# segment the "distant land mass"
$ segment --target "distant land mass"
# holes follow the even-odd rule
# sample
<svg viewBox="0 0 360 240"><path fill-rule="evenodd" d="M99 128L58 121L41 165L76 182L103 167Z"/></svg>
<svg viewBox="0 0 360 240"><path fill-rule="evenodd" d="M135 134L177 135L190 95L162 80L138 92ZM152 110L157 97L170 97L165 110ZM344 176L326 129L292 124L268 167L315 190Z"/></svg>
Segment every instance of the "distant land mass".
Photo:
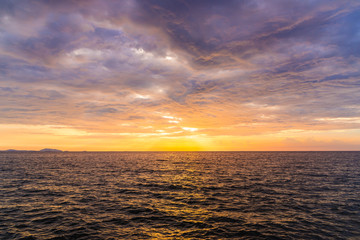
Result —
<svg viewBox="0 0 360 240"><path fill-rule="evenodd" d="M63 152L62 150L47 148L43 148L45 149L41 149L40 152ZM35 152L35 150L21 150L11 149L7 149L9 150L5 150L5 152Z"/></svg>
<svg viewBox="0 0 360 240"><path fill-rule="evenodd" d="M40 152L62 152L62 150L47 148L43 148L45 149L40 150Z"/></svg>
<svg viewBox="0 0 360 240"><path fill-rule="evenodd" d="M4 150L7 152L21 152L30 151L28 150L17 150L13 149Z"/></svg>

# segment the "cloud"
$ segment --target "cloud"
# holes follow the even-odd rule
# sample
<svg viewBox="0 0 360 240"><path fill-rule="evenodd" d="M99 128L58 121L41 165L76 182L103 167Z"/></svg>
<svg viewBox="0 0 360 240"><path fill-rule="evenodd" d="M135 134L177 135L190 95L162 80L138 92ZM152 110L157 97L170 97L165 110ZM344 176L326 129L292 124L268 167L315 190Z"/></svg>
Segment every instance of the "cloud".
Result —
<svg viewBox="0 0 360 240"><path fill-rule="evenodd" d="M185 130L186 134L204 134L210 136L245 136L275 133L290 129L320 129L324 131L335 129L359 129L357 121L332 121L328 120L346 118L357 119L360 115L359 103L360 67L359 1L330 1L240 0L218 1L199 0L189 1L177 0L169 1L147 0L105 1L35 1L1 1L0 10L0 120L2 124L15 123L23 124L66 125L83 131L110 132L109 126L113 126L114 134L124 131L122 124L132 124L145 134L159 134L155 131L173 127L174 132L166 131L169 136L185 134L182 129L199 129L193 132ZM178 122L168 122L162 116L175 116Z"/></svg>

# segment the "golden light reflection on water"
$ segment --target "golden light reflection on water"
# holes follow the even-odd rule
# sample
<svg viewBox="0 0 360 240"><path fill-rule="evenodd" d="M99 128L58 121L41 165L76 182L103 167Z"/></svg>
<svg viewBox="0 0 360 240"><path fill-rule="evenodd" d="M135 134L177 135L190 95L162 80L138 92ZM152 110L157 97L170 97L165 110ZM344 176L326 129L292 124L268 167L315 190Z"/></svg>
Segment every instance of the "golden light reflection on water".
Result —
<svg viewBox="0 0 360 240"><path fill-rule="evenodd" d="M206 176L202 174L203 166L199 164L195 160L195 156L192 154L183 159L172 158L176 156L170 154L167 161L159 161L162 163L160 169L166 173L161 176L161 184L168 186L169 190L165 190L159 193L169 195L169 199L163 199L160 201L157 199L151 199L152 208L160 212L165 213L166 216L171 216L177 219L186 219L186 221L181 224L188 225L201 226L202 231L210 230L210 227L204 221L212 215L210 210L206 207L199 207L199 204L206 202L207 196L200 190L207 185L208 180ZM178 227L170 228L167 225L162 228L152 228L147 230L148 234L155 239L170 239L180 233L185 234L192 231L191 229L186 231L180 231ZM177 171L180 174L172 174ZM159 232L160 229L161 235Z"/></svg>

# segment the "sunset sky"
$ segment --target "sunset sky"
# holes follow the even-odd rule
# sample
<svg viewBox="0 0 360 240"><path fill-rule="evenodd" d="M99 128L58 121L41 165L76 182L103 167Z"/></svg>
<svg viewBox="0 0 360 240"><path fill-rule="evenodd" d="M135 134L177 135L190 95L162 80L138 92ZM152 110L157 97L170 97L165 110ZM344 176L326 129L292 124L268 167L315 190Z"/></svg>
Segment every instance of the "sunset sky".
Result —
<svg viewBox="0 0 360 240"><path fill-rule="evenodd" d="M360 150L360 0L182 0L64 1L0 0L0 150L12 149L37 150L47 147L71 151L195 150Z"/></svg>

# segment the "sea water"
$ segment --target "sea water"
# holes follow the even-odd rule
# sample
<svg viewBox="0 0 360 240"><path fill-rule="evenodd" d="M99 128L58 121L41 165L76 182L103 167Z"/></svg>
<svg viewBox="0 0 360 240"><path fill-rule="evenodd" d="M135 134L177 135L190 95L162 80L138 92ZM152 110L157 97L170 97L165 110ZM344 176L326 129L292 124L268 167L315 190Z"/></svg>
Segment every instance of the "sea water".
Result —
<svg viewBox="0 0 360 240"><path fill-rule="evenodd" d="M1 152L0 157L0 235L2 239L263 239L360 239L360 152L86 152L82 153L68 152L58 153L36 152Z"/></svg>

